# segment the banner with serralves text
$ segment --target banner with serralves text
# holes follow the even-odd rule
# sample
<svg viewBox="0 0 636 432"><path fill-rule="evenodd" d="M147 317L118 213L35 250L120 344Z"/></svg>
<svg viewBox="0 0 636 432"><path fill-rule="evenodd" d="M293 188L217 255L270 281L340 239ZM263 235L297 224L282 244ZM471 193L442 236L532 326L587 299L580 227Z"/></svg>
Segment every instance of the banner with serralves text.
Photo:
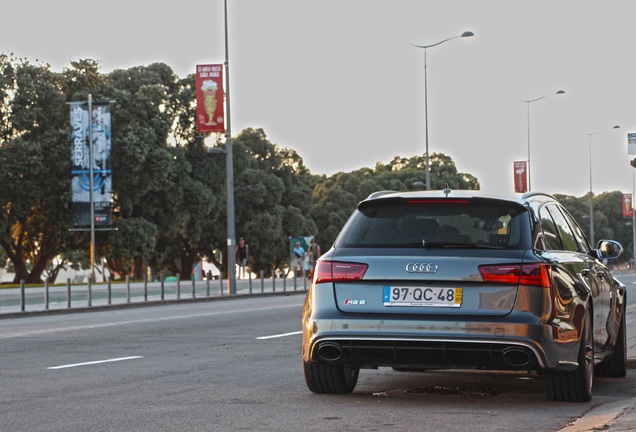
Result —
<svg viewBox="0 0 636 432"><path fill-rule="evenodd" d="M111 207L112 187L111 154L111 107L109 102L102 102L92 103L92 113L89 113L89 104L85 102L72 102L70 106L70 121L71 131L70 135L72 167L72 209L74 226L91 226L91 212L90 203L92 194L94 223L97 226L112 225ZM92 160L91 162L90 136L92 132ZM93 173L91 190L91 163Z"/></svg>
<svg viewBox="0 0 636 432"><path fill-rule="evenodd" d="M208 65L196 65L195 83L196 99L197 104L196 109L196 120L198 133L225 132L224 112L223 105L224 100L223 81L223 66L219 64L212 64Z"/></svg>

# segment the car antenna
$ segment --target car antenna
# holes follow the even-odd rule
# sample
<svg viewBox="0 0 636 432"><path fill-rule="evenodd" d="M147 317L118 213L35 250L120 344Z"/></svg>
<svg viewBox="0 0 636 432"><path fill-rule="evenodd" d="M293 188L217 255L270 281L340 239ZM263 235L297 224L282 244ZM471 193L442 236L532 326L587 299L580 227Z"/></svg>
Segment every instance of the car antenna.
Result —
<svg viewBox="0 0 636 432"><path fill-rule="evenodd" d="M444 187L443 192L447 198L450 193L451 193L451 189L449 188L448 183L445 183L445 189Z"/></svg>

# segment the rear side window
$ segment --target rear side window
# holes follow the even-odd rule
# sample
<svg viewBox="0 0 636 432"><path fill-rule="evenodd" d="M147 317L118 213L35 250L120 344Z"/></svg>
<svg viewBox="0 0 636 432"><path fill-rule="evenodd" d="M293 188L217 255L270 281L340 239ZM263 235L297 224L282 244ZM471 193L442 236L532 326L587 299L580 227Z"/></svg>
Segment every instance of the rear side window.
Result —
<svg viewBox="0 0 636 432"><path fill-rule="evenodd" d="M552 204L541 207L540 214L545 244L547 250L561 250L577 252L585 252L587 249L586 243L578 225L556 204Z"/></svg>
<svg viewBox="0 0 636 432"><path fill-rule="evenodd" d="M591 252L586 238L577 222L574 219L563 207L559 207L559 209L564 216L572 230L574 234L576 240L579 246L578 248L580 252L587 253Z"/></svg>
<svg viewBox="0 0 636 432"><path fill-rule="evenodd" d="M557 229L561 237L564 249L568 251L579 251L578 243L571 228L565 218L556 205L549 205L548 209L557 227Z"/></svg>
<svg viewBox="0 0 636 432"><path fill-rule="evenodd" d="M541 227L542 225L545 246L547 250L563 250L563 245L559 236L557 227L546 207L542 207L540 211Z"/></svg>
<svg viewBox="0 0 636 432"><path fill-rule="evenodd" d="M523 249L527 247L529 235L529 217L526 209L518 204L495 200L419 200L393 199L371 201L362 203L347 224L338 239L336 247L450 247L457 246Z"/></svg>

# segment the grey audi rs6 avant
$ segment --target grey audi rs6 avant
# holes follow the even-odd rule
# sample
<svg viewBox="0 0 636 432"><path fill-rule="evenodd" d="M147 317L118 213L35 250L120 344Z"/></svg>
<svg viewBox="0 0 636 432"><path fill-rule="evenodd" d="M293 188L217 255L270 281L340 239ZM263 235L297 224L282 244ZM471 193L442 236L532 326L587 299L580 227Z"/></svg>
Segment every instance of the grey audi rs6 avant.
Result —
<svg viewBox="0 0 636 432"><path fill-rule="evenodd" d="M612 240L601 240L593 249L578 224L559 202L550 195L532 192L516 197L487 196L475 191L454 192L448 189L434 192L376 192L359 204L329 251L319 259L304 305L302 359L306 386L314 393L351 393L356 385L360 369L390 367L397 371L421 371L433 369L474 369L528 371L543 375L548 399L559 401L590 401L594 376L625 377L626 369L625 286L614 277L605 263L621 254L623 246Z"/></svg>

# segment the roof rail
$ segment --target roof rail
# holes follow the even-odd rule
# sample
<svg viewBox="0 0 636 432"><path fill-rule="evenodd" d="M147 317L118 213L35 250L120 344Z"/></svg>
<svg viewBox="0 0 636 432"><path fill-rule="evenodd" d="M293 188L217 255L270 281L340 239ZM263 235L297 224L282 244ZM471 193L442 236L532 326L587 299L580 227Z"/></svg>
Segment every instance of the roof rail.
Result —
<svg viewBox="0 0 636 432"><path fill-rule="evenodd" d="M524 193L522 196L523 199L526 199L535 196L543 196L556 200L556 199L553 195L546 193L540 192L531 191Z"/></svg>

